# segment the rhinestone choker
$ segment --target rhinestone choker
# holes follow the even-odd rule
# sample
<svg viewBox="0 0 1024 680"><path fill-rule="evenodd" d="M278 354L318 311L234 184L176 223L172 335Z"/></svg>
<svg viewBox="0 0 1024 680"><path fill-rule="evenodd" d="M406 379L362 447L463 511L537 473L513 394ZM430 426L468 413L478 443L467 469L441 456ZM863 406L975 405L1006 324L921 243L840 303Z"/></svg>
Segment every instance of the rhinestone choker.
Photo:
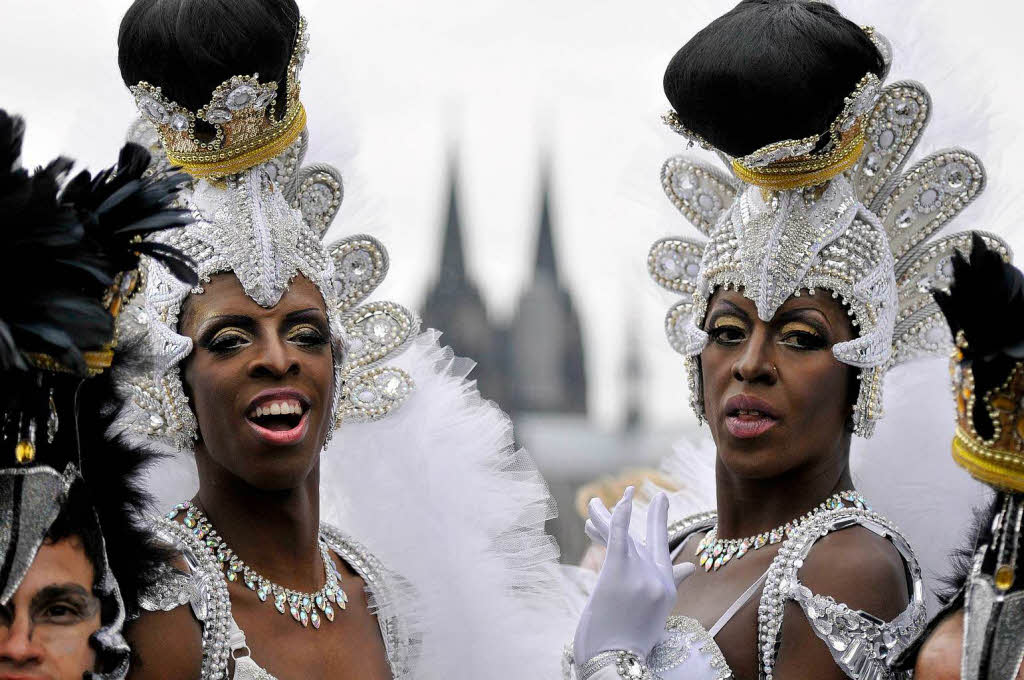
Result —
<svg viewBox="0 0 1024 680"><path fill-rule="evenodd" d="M756 550L767 545L776 544L789 537L793 531L820 514L848 507L854 507L864 510L871 510L867 502L858 492L848 490L835 493L809 512L781 526L748 538L730 539L716 539L717 525L710 530L700 541L694 554L700 556L699 564L706 571L717 570L730 562L741 558L752 549Z"/></svg>
<svg viewBox="0 0 1024 680"><path fill-rule="evenodd" d="M196 537L203 541L206 551L223 565L226 581L233 582L241 578L245 585L263 602L270 600L281 615L288 611L295 621L306 628L311 624L316 629L320 628L323 618L333 622L336 615L332 603L342 610L346 609L348 598L341 585L341 579L322 536L319 540L319 547L325 570L325 585L317 592L307 593L282 587L263 577L237 557L215 530L210 521L197 506L187 501L177 505L165 516L173 521L183 510L186 514L183 519L184 526L190 529Z"/></svg>

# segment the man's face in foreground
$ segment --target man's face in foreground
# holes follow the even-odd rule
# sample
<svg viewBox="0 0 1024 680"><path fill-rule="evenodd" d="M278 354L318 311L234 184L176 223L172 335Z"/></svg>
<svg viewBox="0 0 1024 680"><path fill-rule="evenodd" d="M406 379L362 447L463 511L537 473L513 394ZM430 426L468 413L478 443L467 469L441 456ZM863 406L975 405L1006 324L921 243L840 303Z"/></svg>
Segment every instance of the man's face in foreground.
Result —
<svg viewBox="0 0 1024 680"><path fill-rule="evenodd" d="M45 542L40 548L22 583L6 606L0 606L0 680L81 680L83 672L95 670L96 654L89 643L89 637L100 628L100 602L93 594L94 570L81 541L76 535L55 542Z"/></svg>

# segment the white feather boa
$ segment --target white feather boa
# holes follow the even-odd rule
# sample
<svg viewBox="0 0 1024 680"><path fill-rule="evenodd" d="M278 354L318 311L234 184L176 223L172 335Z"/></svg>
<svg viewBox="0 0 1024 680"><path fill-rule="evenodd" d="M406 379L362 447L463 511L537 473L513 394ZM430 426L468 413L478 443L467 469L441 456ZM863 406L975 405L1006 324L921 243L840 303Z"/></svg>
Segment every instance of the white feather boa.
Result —
<svg viewBox="0 0 1024 680"><path fill-rule="evenodd" d="M397 411L377 422L342 424L321 456L321 518L356 539L410 586L372 602L383 617L397 616L420 644L407 677L418 680L560 678L561 646L571 640L582 595L557 564L558 546L544 531L544 522L557 514L545 482L525 451L514 449L511 421L494 403L482 400L473 382L465 379L474 363L454 357L450 349L440 347L434 330L418 337L402 354L388 363L405 369L415 381L415 390ZM149 485L162 509L193 495L199 484L191 452L172 456L150 472Z"/></svg>
<svg viewBox="0 0 1024 680"><path fill-rule="evenodd" d="M423 641L412 677L419 679L484 678L558 678L562 642L570 639L575 626L567 605L557 563L558 548L544 530L544 522L556 513L545 483L527 454L514 448L510 419L491 402L483 401L473 383L464 379L472 363L454 358L450 349L438 347L435 333L425 333L392 363L407 370L417 386L402 408L381 422L342 425L324 454L321 469L323 518L361 540L385 565L411 584L411 590L375 604L384 615L400 615Z"/></svg>

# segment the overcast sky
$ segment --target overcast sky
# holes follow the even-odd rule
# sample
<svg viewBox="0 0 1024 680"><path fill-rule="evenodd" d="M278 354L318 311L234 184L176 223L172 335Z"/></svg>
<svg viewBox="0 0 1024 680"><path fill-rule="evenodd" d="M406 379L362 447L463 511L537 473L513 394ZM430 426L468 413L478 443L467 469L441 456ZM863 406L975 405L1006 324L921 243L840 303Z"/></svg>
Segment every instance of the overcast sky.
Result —
<svg viewBox="0 0 1024 680"><path fill-rule="evenodd" d="M659 116L667 107L661 88L661 73L674 52L699 28L733 4L706 0L474 0L399 1L299 0L310 25L312 50L303 75L303 94L309 113L313 157L339 164L347 178L346 204L332 234L371 230L385 241L392 255L392 270L381 294L417 307L436 272L444 205L445 164L449 149L459 154L469 267L496 319L506 320L529 276L535 237L540 165L546 157L552 167L557 255L581 313L595 422L612 427L622 415L621 375L627 322L638 325L648 374L649 416L655 424L676 426L689 420L681 363L665 342L661 322L671 300L646 279L645 258L650 242L669 234L695 234L664 196L657 176L663 159L682 150L681 139L659 124ZM957 225L997 230L1024 254L1022 214L1007 203L1024 179L1019 67L1024 61L1018 4L1007 0L966 3L949 0L851 0L840 5L854 22L876 25L896 46L894 77L922 80L934 94L933 126L921 150L959 144L980 152L990 171L989 190ZM112 162L135 110L116 68L115 36L125 0L2 0L0 105L27 116L26 164L67 152L94 169Z"/></svg>

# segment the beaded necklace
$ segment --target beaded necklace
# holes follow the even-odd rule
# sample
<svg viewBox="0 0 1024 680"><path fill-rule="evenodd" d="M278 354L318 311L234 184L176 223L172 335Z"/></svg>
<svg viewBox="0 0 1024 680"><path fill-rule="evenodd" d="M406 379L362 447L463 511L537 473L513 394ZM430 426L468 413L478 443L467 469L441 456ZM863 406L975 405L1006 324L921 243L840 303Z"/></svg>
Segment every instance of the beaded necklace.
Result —
<svg viewBox="0 0 1024 680"><path fill-rule="evenodd" d="M319 629L323 620L334 621L335 613L333 604L343 611L347 606L348 598L341 585L341 577L330 555L323 537L318 540L319 548L325 571L325 585L318 591L310 593L285 588L265 578L238 558L218 534L210 521L197 506L188 501L176 505L166 518L173 520L184 510L183 525L202 541L206 551L215 557L223 567L226 581L233 582L241 578L244 584L257 595L261 602L271 601L281 615L288 611L295 622L307 628L311 623L314 629Z"/></svg>
<svg viewBox="0 0 1024 680"><path fill-rule="evenodd" d="M799 517L790 521L783 525L751 537L735 539L717 539L717 524L700 540L694 555L700 555L699 564L706 571L717 570L732 561L740 559L752 549L757 550L766 545L776 544L789 537L793 531L812 519L823 513L851 506L864 510L870 510L867 501L857 492L848 490L835 493L810 511Z"/></svg>

